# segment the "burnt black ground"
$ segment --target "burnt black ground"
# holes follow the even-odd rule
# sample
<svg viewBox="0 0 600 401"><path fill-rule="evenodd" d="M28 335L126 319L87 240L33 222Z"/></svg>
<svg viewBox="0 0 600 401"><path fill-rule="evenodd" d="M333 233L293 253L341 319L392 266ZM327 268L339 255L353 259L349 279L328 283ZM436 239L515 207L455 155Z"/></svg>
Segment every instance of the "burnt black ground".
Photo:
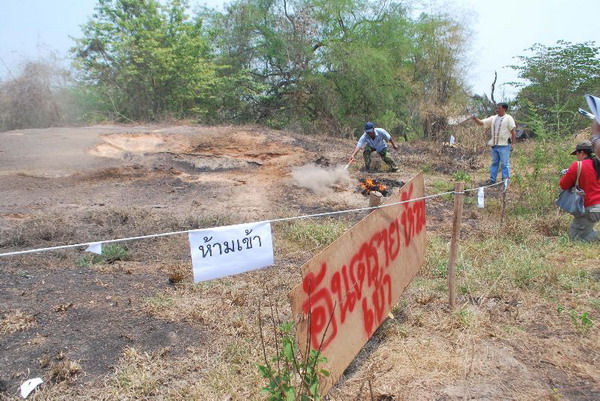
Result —
<svg viewBox="0 0 600 401"><path fill-rule="evenodd" d="M35 317L35 326L27 330L0 336L0 378L8 394L16 392L19 385L29 378L43 377L57 360L64 358L78 363L83 371L77 377L77 384L83 385L89 381L97 380L110 371L120 358L125 347L133 347L140 351L151 352L168 348L172 356L178 356L190 345L201 345L207 335L202 329L185 324L171 322L152 317L142 310L146 298L170 285L163 273L121 271L99 272L87 267L68 266L65 260L56 260L54 268L50 269L39 264L39 257L22 257L21 260L0 261L0 304L4 312L17 309Z"/></svg>

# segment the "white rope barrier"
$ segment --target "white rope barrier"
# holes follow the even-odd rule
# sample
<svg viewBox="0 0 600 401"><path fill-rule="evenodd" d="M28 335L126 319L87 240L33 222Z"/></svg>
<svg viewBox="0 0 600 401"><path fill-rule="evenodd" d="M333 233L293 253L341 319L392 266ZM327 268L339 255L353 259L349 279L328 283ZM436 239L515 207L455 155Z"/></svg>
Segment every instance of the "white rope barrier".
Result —
<svg viewBox="0 0 600 401"><path fill-rule="evenodd" d="M10 252L4 253L0 253L0 257L5 256L12 256L43 252L88 246L91 244L104 244L155 238L186 234L192 232L199 231L210 228L197 229L177 231L115 239L96 241L90 241L82 243L64 245ZM440 193L412 199L387 204L378 206L350 209L306 215L260 221L254 223L272 223L329 216L337 215L341 214L375 210L407 203L430 199L452 194L459 194L453 190L448 192ZM507 180L476 188L466 189L462 192L475 191L481 188L485 188L505 184L505 191L508 179Z"/></svg>
<svg viewBox="0 0 600 401"><path fill-rule="evenodd" d="M483 189L500 185L504 185L504 190L506 191L508 184L509 179L504 179L506 180L500 181L495 183L482 186L474 188L464 189L463 192L479 191L478 190L483 188Z"/></svg>

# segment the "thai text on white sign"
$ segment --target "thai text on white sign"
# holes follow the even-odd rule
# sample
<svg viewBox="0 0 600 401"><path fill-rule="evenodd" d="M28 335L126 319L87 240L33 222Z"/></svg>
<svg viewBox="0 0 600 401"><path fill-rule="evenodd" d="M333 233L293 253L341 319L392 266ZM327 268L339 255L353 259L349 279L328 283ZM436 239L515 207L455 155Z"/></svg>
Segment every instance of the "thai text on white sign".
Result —
<svg viewBox="0 0 600 401"><path fill-rule="evenodd" d="M191 231L189 235L194 278L195 283L219 278L265 267L274 264L271 226L269 222L261 222L220 227Z"/></svg>

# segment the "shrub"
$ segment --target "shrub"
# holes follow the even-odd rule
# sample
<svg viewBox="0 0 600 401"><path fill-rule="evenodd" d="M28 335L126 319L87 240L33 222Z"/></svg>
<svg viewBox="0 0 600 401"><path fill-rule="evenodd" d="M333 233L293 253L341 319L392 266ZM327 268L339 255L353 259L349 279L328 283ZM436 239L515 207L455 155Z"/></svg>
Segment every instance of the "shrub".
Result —
<svg viewBox="0 0 600 401"><path fill-rule="evenodd" d="M7 130L27 128L41 128L59 124L64 121L64 111L67 107L61 103L61 92L67 87L68 73L64 70L50 63L44 62L27 62L21 73L16 78L0 84L0 130Z"/></svg>
<svg viewBox="0 0 600 401"><path fill-rule="evenodd" d="M268 394L268 400L272 401L289 400L300 400L304 401L321 399L319 391L319 378L323 376L329 376L329 371L317 368L319 364L326 362L326 358L321 355L318 350L310 350L305 359L300 357L293 333L293 323L287 322L278 326L281 343L276 355L272 359L274 366L267 360L266 351L264 356L266 364L257 366L262 377L269 380L269 384L262 390Z"/></svg>
<svg viewBox="0 0 600 401"><path fill-rule="evenodd" d="M95 254L87 254L82 256L77 260L76 265L82 267L88 267L95 264L108 264L113 263L116 261L124 261L130 259L129 251L124 245L118 244L108 244L103 246L102 253L101 255Z"/></svg>

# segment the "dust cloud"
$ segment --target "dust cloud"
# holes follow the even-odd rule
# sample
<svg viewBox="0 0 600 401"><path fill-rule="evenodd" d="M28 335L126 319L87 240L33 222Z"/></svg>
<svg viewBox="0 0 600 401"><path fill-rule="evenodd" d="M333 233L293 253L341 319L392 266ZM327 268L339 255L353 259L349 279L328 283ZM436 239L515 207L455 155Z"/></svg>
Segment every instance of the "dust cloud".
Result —
<svg viewBox="0 0 600 401"><path fill-rule="evenodd" d="M327 193L333 191L333 186L345 186L351 184L351 179L348 170L344 168L346 166L339 165L332 169L322 167L312 164L294 168L292 171L292 176L295 184L302 187L308 188L317 193Z"/></svg>

